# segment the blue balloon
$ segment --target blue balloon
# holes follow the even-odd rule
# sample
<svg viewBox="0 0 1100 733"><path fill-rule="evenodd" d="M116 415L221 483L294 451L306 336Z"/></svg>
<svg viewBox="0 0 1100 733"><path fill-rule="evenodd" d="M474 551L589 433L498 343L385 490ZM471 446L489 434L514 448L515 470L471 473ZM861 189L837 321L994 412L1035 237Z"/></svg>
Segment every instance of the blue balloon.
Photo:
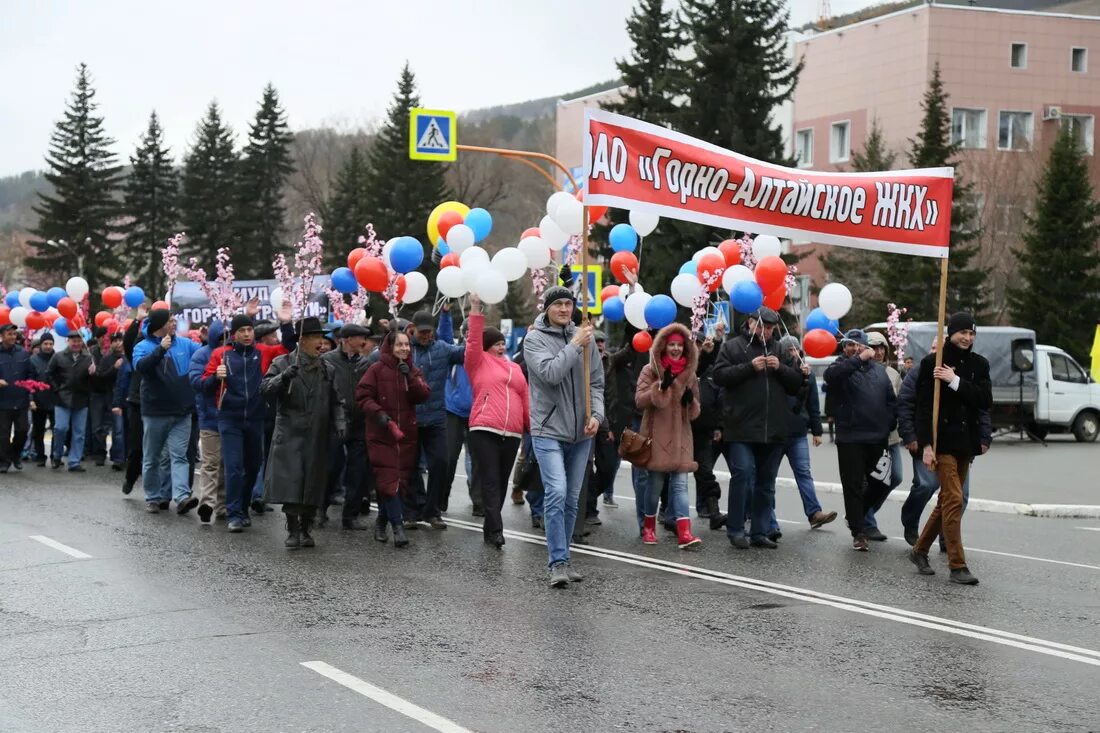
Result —
<svg viewBox="0 0 1100 733"><path fill-rule="evenodd" d="M652 329L660 329L674 322L676 315L676 304L674 300L667 295L660 294L651 298L644 310L644 316L647 323Z"/></svg>
<svg viewBox="0 0 1100 733"><path fill-rule="evenodd" d="M436 242L436 247L439 252L441 256L445 256L451 253L451 250L443 238L441 238Z"/></svg>
<svg viewBox="0 0 1100 733"><path fill-rule="evenodd" d="M137 308L144 302L145 298L144 290L137 286L131 286L125 290L124 297L124 301L126 305L132 308Z"/></svg>
<svg viewBox="0 0 1100 733"><path fill-rule="evenodd" d="M693 261L689 260L682 265L681 266L677 274L689 274L693 276L697 276L697 264Z"/></svg>
<svg viewBox="0 0 1100 733"><path fill-rule="evenodd" d="M19 296L18 290L9 292L5 298L5 304L10 308L14 308L20 305Z"/></svg>
<svg viewBox="0 0 1100 733"><path fill-rule="evenodd" d="M482 208L474 208L467 213L464 220L465 225L471 228L474 234L475 242L481 242L490 234L492 227L492 217L488 211Z"/></svg>
<svg viewBox="0 0 1100 733"><path fill-rule="evenodd" d="M839 331L839 321L836 319L829 319L827 315L819 308L814 308L807 317L806 326L807 331L818 329L822 329L834 334Z"/></svg>
<svg viewBox="0 0 1100 733"><path fill-rule="evenodd" d="M735 286L731 296L731 302L736 311L743 313L752 313L761 307L764 297L763 291L755 281L739 281Z"/></svg>
<svg viewBox="0 0 1100 733"><path fill-rule="evenodd" d="M50 306L47 294L39 291L37 291L30 297L29 302L32 309L37 312L46 312Z"/></svg>
<svg viewBox="0 0 1100 733"><path fill-rule="evenodd" d="M622 298L616 296L612 296L603 301L602 311L604 316L608 321L615 322L622 321L625 317L625 304Z"/></svg>
<svg viewBox="0 0 1100 733"><path fill-rule="evenodd" d="M59 318L54 324L53 328L59 336L66 337L72 332L64 318Z"/></svg>
<svg viewBox="0 0 1100 733"><path fill-rule="evenodd" d="M64 288L55 286L50 288L47 293L49 307L56 307L60 300L68 296Z"/></svg>
<svg viewBox="0 0 1100 733"><path fill-rule="evenodd" d="M635 229L630 225L625 223L621 223L613 227L609 234L609 239L610 245L613 251L618 252L622 251L629 252L634 252L637 246L638 240L638 235Z"/></svg>
<svg viewBox="0 0 1100 733"><path fill-rule="evenodd" d="M346 267L340 267L333 271L331 277L331 281L334 288L339 292L345 294L352 294L357 292L359 287L352 270Z"/></svg>
<svg viewBox="0 0 1100 733"><path fill-rule="evenodd" d="M422 263L424 255L420 241L410 236L402 236L395 241L390 251L389 257L391 266L395 272L403 274L413 271Z"/></svg>

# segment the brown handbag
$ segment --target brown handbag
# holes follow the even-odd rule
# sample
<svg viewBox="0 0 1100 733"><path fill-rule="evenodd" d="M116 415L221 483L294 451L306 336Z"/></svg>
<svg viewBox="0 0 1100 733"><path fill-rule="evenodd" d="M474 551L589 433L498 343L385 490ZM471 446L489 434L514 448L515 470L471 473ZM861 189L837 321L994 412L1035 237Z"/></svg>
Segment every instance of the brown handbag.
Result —
<svg viewBox="0 0 1100 733"><path fill-rule="evenodd" d="M651 458L652 438L627 428L622 431L619 449L620 457L635 466L645 467Z"/></svg>

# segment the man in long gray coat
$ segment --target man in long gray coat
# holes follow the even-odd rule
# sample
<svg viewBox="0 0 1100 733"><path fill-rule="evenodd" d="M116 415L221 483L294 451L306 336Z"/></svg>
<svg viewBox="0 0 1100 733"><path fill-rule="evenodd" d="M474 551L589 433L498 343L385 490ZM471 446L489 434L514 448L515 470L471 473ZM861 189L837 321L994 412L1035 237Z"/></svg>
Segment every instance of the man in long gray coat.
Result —
<svg viewBox="0 0 1100 733"><path fill-rule="evenodd" d="M343 402L336 388L334 368L320 359L320 350L324 332L318 318L304 318L298 328L299 340L296 352L275 358L263 380L261 389L265 397L275 403L276 419L272 442L266 465L264 501L281 505L286 516L288 535L285 544L287 548L312 547L316 544L310 533L318 507L323 505L328 483L331 443L344 441L347 429Z"/></svg>

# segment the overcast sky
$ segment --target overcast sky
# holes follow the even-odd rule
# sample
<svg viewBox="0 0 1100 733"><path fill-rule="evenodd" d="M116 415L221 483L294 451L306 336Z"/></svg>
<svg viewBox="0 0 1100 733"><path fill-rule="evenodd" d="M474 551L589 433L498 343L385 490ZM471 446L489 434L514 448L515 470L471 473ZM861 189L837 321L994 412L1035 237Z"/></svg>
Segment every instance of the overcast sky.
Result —
<svg viewBox="0 0 1100 733"><path fill-rule="evenodd" d="M635 0L363 0L356 2L281 0L189 0L185 2L106 0L0 0L0 80L0 176L42 167L50 135L72 91L77 63L86 62L93 75L101 114L123 160L127 160L146 125L151 109L158 111L174 156L179 160L210 100L216 98L241 141L267 81L275 84L294 130L329 125L364 126L382 117L406 59L416 73L424 106L462 111L569 92L616 76L614 61L630 51L624 24ZM799 25L816 17L819 0L792 0L792 25ZM838 14L870 4L864 0L831 0L832 12Z"/></svg>

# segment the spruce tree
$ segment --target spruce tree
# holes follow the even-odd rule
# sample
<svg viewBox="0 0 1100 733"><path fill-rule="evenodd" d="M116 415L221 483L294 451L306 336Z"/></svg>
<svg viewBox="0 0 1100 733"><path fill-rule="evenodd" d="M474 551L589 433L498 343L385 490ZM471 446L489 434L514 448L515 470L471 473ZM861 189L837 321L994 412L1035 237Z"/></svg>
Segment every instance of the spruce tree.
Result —
<svg viewBox="0 0 1100 733"><path fill-rule="evenodd" d="M180 204L181 219L188 238L188 255L195 256L209 268L215 260L217 249L224 246L235 247L235 236L239 230L237 219L237 205L239 160L235 150L232 130L222 121L217 102L211 102L205 118L198 124L193 145L185 159L183 171ZM236 258L235 267L239 276L246 277L257 272L269 272L270 263L257 263L245 258Z"/></svg>
<svg viewBox="0 0 1100 733"><path fill-rule="evenodd" d="M877 293L880 284L878 278L882 255L874 251L826 245L822 261L830 282L844 283L853 294L853 305L844 322L858 328L884 319L887 313L877 309L882 297ZM862 151L852 153L851 166L854 171L864 172L887 171L894 167L897 154L888 148L877 117L873 119Z"/></svg>
<svg viewBox="0 0 1100 733"><path fill-rule="evenodd" d="M25 260L29 268L63 279L81 274L87 280L94 294L115 273L110 266L111 237L116 231L119 208L116 198L121 168L109 148L115 142L104 133L103 117L96 114L95 93L87 67L83 63L78 66L76 85L62 119L56 125L46 157L48 168L45 177L54 189L51 193L38 193L39 202L32 208L39 217L38 226L31 232L39 239L29 242L34 252ZM51 245L50 240L67 243Z"/></svg>
<svg viewBox="0 0 1100 733"><path fill-rule="evenodd" d="M1067 128L1063 128L1053 146L1045 169L1037 185L1035 213L1026 217L1027 227L1023 237L1023 247L1015 252L1019 260L1019 278L1008 293L1010 310L1017 325L1035 329L1039 341L1062 347L1081 363L1087 363L1094 324L1100 311L1100 204L1093 197L1086 154L1077 144Z"/></svg>
<svg viewBox="0 0 1100 733"><path fill-rule="evenodd" d="M275 88L269 83L265 88L255 119L251 125L239 168L238 185L239 204L238 223L240 228L235 251L242 276L256 277L268 271L275 256L283 246L285 212L282 199L284 184L294 169L290 149L293 138Z"/></svg>
<svg viewBox="0 0 1100 733"><path fill-rule="evenodd" d="M354 145L347 160L338 172L328 207L329 217L325 222L326 248L325 255L327 267L338 267L345 264L348 252L358 246L358 237L363 234L365 225L369 223L368 198L365 185L367 180L367 162L358 145Z"/></svg>
<svg viewBox="0 0 1100 733"><path fill-rule="evenodd" d="M421 105L414 75L406 62L399 79L398 88L388 109L386 121L378 132L368 152L366 177L364 188L367 204L367 221L373 223L379 237L385 239L406 235L418 238L424 246L426 260L420 269L428 279L430 285L427 300L434 297L437 268L431 261L432 243L427 241L425 226L432 209L451 197L445 179L446 167L435 163L409 160L409 129L410 109Z"/></svg>
<svg viewBox="0 0 1100 733"><path fill-rule="evenodd" d="M137 282L158 298L163 291L164 281L160 252L166 241L178 230L179 214L177 205L179 192L179 177L166 144L157 114L150 114L149 124L134 155L130 157L131 171L124 185L124 206L128 221L125 228L126 238L125 259L127 270Z"/></svg>
<svg viewBox="0 0 1100 733"><path fill-rule="evenodd" d="M615 61L623 82L628 89L622 100L605 104L604 108L610 111L653 123L667 126L673 123L677 109L673 98L680 83L678 76L682 69L674 54L685 44L673 11L664 9L664 0L641 0L627 21L627 34L632 44L631 56Z"/></svg>
<svg viewBox="0 0 1100 733"><path fill-rule="evenodd" d="M950 108L937 61L922 103L924 114L917 138L910 140L909 163L913 168L956 167L952 212L947 303L947 313L965 311L973 313L980 323L985 309L985 273L970 266L977 251L978 224L972 208L965 205L972 192L972 187L962 182L955 158L959 147L951 142ZM874 302L875 312L885 315L887 303L892 302L909 310L908 316L917 321L934 321L938 314L940 267L938 259L905 255L885 254L879 258L877 298Z"/></svg>

